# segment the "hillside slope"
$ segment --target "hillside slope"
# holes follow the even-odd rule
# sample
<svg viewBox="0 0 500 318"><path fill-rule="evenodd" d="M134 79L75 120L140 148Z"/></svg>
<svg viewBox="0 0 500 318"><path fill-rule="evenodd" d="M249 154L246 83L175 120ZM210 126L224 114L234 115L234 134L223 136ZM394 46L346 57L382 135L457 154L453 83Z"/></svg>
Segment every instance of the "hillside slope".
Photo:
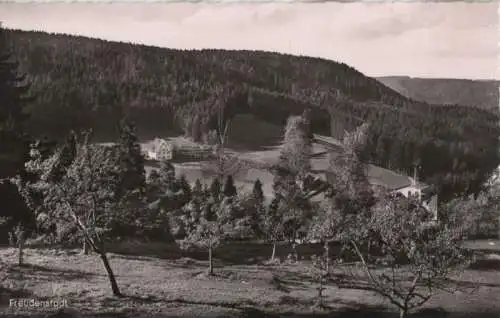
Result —
<svg viewBox="0 0 500 318"><path fill-rule="evenodd" d="M370 113L363 104L381 104L393 109L407 104L414 108L420 104L411 101L373 79L344 64L316 58L300 57L264 52L214 50L184 51L113 42L74 36L10 30L9 32L22 71L29 75L37 101L32 110L34 116L32 127L37 131L58 135L71 128L93 124L101 131L108 130L124 112L131 111L138 122L142 132L162 133L166 128L181 130L188 128L188 121L194 121L195 113L201 116L202 126L209 126L209 118L216 104L233 105L238 113L248 111L248 106L252 107L252 112L267 120L282 124L291 112L300 112L306 107L313 107L317 118L321 119L314 125L321 133L329 133L329 116L325 111L334 109L343 117L341 122L346 122L345 117L366 119ZM248 105L248 94L252 92L251 105Z"/></svg>
<svg viewBox="0 0 500 318"><path fill-rule="evenodd" d="M255 135L262 143L279 138L278 127L283 127L289 115L302 113L306 109L311 109L312 129L315 133L339 137L364 122L371 122L367 143L362 152L363 160L400 171L410 170L418 162L421 167L420 177L448 193L477 191L490 174L500 163L498 117L490 112L468 106L449 105L445 107L409 99L347 65L323 59L293 56L267 52L214 50L184 51L49 33L8 30L7 35L13 45L15 57L19 60L20 70L28 75L28 79L32 84L31 93L36 99L30 107L31 118L28 127L32 133L62 137L71 129L93 127L101 139L109 140L115 138L115 123L127 113L136 121L142 139L181 133L199 140L216 126L216 111L222 108L226 118L241 114L248 114L237 134ZM248 138L232 138L237 143Z"/></svg>
<svg viewBox="0 0 500 318"><path fill-rule="evenodd" d="M387 77L378 77L377 79L385 85L403 95L413 99L433 104L448 104L473 105L480 108L494 111L498 111L499 103L499 89L500 81L486 80L447 79L433 79L391 76Z"/></svg>

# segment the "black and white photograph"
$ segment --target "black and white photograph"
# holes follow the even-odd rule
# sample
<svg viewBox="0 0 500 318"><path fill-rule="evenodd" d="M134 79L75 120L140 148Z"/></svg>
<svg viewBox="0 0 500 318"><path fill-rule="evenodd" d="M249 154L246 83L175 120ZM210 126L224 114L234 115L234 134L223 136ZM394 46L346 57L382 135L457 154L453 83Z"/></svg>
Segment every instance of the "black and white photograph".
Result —
<svg viewBox="0 0 500 318"><path fill-rule="evenodd" d="M421 1L206 1L164 2L0 2L0 317L31 318L295 317L369 318L500 318L500 11L498 2Z"/></svg>

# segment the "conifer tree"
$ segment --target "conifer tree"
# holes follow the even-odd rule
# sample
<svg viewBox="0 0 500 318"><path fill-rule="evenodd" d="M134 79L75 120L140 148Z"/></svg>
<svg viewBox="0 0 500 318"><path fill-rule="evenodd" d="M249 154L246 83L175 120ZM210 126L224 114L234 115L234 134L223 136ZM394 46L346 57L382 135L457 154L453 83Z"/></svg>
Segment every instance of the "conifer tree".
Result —
<svg viewBox="0 0 500 318"><path fill-rule="evenodd" d="M204 196L203 195L203 187L201 183L200 179L196 179L195 183L192 189L192 194L193 198L198 197Z"/></svg>
<svg viewBox="0 0 500 318"><path fill-rule="evenodd" d="M191 131L191 136L194 142L200 142L202 139L202 126L201 119L199 115L196 115L193 120L192 122Z"/></svg>
<svg viewBox="0 0 500 318"><path fill-rule="evenodd" d="M247 209L247 214L249 225L255 236L259 237L263 237L263 222L265 215L265 209L264 202L265 200L262 188L262 183L258 178L254 184L251 196L252 205Z"/></svg>
<svg viewBox="0 0 500 318"><path fill-rule="evenodd" d="M210 186L210 193L213 199L218 202L221 196L222 188L221 184L218 178L214 178Z"/></svg>
<svg viewBox="0 0 500 318"><path fill-rule="evenodd" d="M129 191L139 190L140 192L144 193L145 189L145 177L144 160L136 131L135 125L128 117L124 117L119 124L120 135L118 143L118 156L119 178L119 193L118 197Z"/></svg>
<svg viewBox="0 0 500 318"><path fill-rule="evenodd" d="M160 190L162 194L167 191L177 192L177 184L175 174L175 168L171 162L167 161L162 161L160 164L159 174L159 178Z"/></svg>
<svg viewBox="0 0 500 318"><path fill-rule="evenodd" d="M12 196L6 196L3 192L0 196L8 199L0 203L4 209L14 205L16 214L10 221L8 231L13 230L19 249L19 265L23 265L23 249L24 241L33 227L34 207L28 205L28 194L25 190L26 175L25 162L29 160L29 140L24 125L28 117L25 111L25 107L30 100L27 95L29 87L25 82L25 76L19 76L18 64L11 52L6 34L0 23L0 183L10 184L15 183L18 191L15 195L24 199L24 204L16 205ZM7 187L2 187L0 191L5 191ZM5 223L9 220L4 218Z"/></svg>
<svg viewBox="0 0 500 318"><path fill-rule="evenodd" d="M253 196L257 201L262 203L264 200L264 195L262 187L262 182L258 178L254 183L252 194Z"/></svg>
<svg viewBox="0 0 500 318"><path fill-rule="evenodd" d="M182 196L184 201L187 203L191 200L192 196L192 191L191 186L187 180L185 175L183 174L181 174L176 183L177 183L177 188L182 191Z"/></svg>
<svg viewBox="0 0 500 318"><path fill-rule="evenodd" d="M155 182L160 179L159 178L160 176L158 170L156 169L152 169L154 170L151 170L147 178L147 182L151 182L149 183Z"/></svg>
<svg viewBox="0 0 500 318"><path fill-rule="evenodd" d="M231 175L228 175L226 178L226 183L225 181L224 186L223 193L225 197L233 197L237 195L237 190L234 184L234 181Z"/></svg>
<svg viewBox="0 0 500 318"><path fill-rule="evenodd" d="M62 146L57 159L56 165L52 171L49 177L53 182L58 182L65 174L67 169L72 163L76 156L77 148L77 137L75 132L71 132Z"/></svg>
<svg viewBox="0 0 500 318"><path fill-rule="evenodd" d="M14 61L15 57L11 53L7 37L5 32L0 24L0 178L11 177L18 175L24 175L24 162L28 160L29 150L29 141L25 132L24 124L28 117L25 111L25 107L31 98L27 96L29 88L29 85L25 83L25 76L20 76L18 70L18 63Z"/></svg>

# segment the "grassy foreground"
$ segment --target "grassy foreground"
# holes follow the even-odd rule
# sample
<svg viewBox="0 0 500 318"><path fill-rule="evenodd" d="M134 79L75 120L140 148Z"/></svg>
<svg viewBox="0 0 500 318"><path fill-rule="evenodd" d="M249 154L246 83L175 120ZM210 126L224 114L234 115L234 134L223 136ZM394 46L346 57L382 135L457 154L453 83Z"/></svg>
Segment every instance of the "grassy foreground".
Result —
<svg viewBox="0 0 500 318"><path fill-rule="evenodd" d="M216 277L209 277L205 274L206 264L201 254L187 257L171 246L157 244L147 246L114 246L113 250L121 253L110 253L110 260L124 297L120 298L113 297L100 261L96 255L82 256L77 249L27 249L25 259L27 265L23 267L16 266L16 250L12 248L0 248L1 274L4 279L0 300L0 317L231 317L309 317L313 316L336 317L397 317L397 313L387 311L387 302L370 292L350 289L339 289L331 282L324 292L327 309L319 309L314 305L317 285L309 273L309 262L305 261L295 264L267 265L255 259L238 262L216 258ZM490 260L489 269L477 266L456 278L465 289L455 294L440 293L427 305L426 309L414 317L475 317L500 318L500 279L498 263ZM28 298L45 299L62 298L68 301L68 310L79 315L63 315L55 309L9 309L10 298ZM244 253L245 247L240 243L240 253ZM472 290L474 284L475 288L472 294L464 290ZM442 315L443 309L450 315ZM133 251L141 251L141 255Z"/></svg>

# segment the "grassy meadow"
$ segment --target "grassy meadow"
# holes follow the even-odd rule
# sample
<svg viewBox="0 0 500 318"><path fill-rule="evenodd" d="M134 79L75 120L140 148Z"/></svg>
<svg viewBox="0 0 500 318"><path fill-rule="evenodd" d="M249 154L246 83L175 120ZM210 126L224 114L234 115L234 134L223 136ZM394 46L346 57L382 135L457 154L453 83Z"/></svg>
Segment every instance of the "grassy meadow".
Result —
<svg viewBox="0 0 500 318"><path fill-rule="evenodd" d="M68 307L64 309L65 314L78 312L80 317L310 317L397 317L397 313L390 310L389 304L380 297L369 291L337 287L337 281L342 275L342 268L336 268L324 291L326 307L321 309L315 306L318 284L311 274L311 264L307 257L319 247L299 246L299 253L305 259L297 263L285 263L285 256L290 251L283 245L277 251L282 264L271 264L266 261L272 251L270 246L257 243L229 243L218 248L215 253L215 277L206 276L206 254L202 251L182 252L172 244L127 242L110 246L110 262L115 272L120 287L125 296L121 298L113 297L100 261L97 255L79 255L80 250L47 248L27 248L26 253L26 267L16 266L16 249L3 247L0 251L5 282L0 301L0 317L79 317L74 315L61 316L62 311L54 309L13 309L8 307L8 298L25 298L48 299L59 298L68 300ZM415 317L457 317L500 318L500 293L499 256L490 255L455 279L461 287L459 292L452 294L441 292L426 305ZM476 248L484 243L475 243Z"/></svg>

